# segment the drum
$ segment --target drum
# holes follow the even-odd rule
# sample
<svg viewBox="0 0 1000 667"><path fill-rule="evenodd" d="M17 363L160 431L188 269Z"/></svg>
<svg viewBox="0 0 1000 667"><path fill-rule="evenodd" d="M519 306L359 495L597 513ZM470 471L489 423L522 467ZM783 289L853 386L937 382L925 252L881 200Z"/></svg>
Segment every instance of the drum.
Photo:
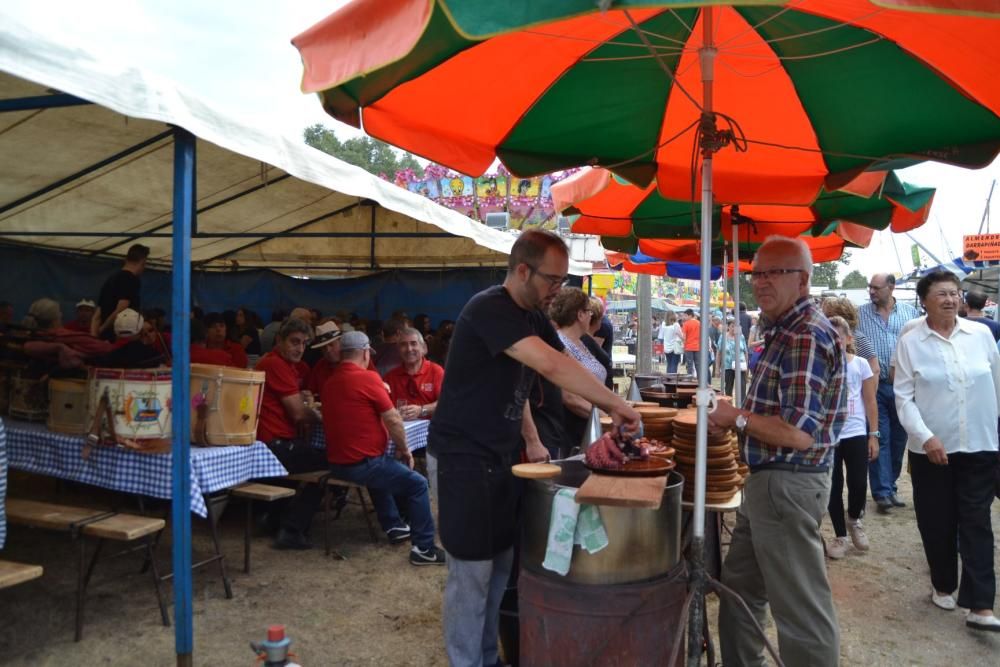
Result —
<svg viewBox="0 0 1000 667"><path fill-rule="evenodd" d="M88 398L87 381L76 379L49 379L49 410L47 426L50 431L71 434L85 434L89 428L87 404Z"/></svg>
<svg viewBox="0 0 1000 667"><path fill-rule="evenodd" d="M263 392L265 373L223 366L200 364L191 364L191 381L190 390L192 405L192 441L199 444L222 446L233 445L250 445L255 442L257 426Z"/></svg>
<svg viewBox="0 0 1000 667"><path fill-rule="evenodd" d="M106 391L113 418L115 433L118 437L134 440L170 438L172 409L171 394L172 378L170 369L132 369L92 368L89 373L87 423L92 424L102 396Z"/></svg>
<svg viewBox="0 0 1000 667"><path fill-rule="evenodd" d="M11 391L12 379L25 365L5 360L0 362L0 416L4 416L8 414Z"/></svg>
<svg viewBox="0 0 1000 667"><path fill-rule="evenodd" d="M44 421L48 414L48 394L45 380L40 377L32 377L26 371L19 369L14 369L9 376L10 391L8 412L11 418L33 421Z"/></svg>

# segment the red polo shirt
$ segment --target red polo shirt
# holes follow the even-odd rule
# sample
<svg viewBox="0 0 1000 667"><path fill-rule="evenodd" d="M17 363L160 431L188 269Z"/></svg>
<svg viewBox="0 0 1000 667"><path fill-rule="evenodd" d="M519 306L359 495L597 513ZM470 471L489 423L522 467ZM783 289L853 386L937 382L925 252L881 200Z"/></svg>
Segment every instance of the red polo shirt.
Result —
<svg viewBox="0 0 1000 667"><path fill-rule="evenodd" d="M289 418L282 403L283 398L300 392L309 370L308 365L301 361L294 364L281 357L277 352L273 351L261 358L255 370L265 372L265 382L257 433L258 440L268 443L278 438L293 438L297 435L294 422Z"/></svg>
<svg viewBox="0 0 1000 667"><path fill-rule="evenodd" d="M441 366L431 361L424 359L420 368L416 374L410 375L402 365L393 369L386 374L385 380L389 385L393 402L401 399L406 400L408 404L423 405L435 403L440 395L444 372Z"/></svg>
<svg viewBox="0 0 1000 667"><path fill-rule="evenodd" d="M235 366L232 357L228 351L219 349L208 349L202 344L191 344L190 349L190 362L193 363L228 366Z"/></svg>
<svg viewBox="0 0 1000 667"><path fill-rule="evenodd" d="M321 393L327 379L329 378L337 364L331 364L325 357L321 357L315 364L310 371L306 381L306 389L312 392L316 400L320 400Z"/></svg>
<svg viewBox="0 0 1000 667"><path fill-rule="evenodd" d="M355 464L368 457L383 456L388 442L388 434L380 415L394 407L378 373L361 368L353 363L341 363L336 365L322 391L322 414L327 446L327 458L331 463L345 465Z"/></svg>

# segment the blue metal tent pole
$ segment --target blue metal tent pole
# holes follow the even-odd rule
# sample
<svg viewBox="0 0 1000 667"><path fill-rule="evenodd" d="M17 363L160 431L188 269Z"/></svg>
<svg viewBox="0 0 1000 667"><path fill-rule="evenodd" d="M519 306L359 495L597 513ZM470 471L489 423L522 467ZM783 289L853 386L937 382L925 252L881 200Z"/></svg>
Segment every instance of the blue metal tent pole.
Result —
<svg viewBox="0 0 1000 667"><path fill-rule="evenodd" d="M173 362L172 385L172 505L176 664L180 667L190 667L193 663L192 572L190 494L190 457L189 366L191 259L191 233L195 211L195 136L177 127L174 131L174 195L172 305L172 350Z"/></svg>

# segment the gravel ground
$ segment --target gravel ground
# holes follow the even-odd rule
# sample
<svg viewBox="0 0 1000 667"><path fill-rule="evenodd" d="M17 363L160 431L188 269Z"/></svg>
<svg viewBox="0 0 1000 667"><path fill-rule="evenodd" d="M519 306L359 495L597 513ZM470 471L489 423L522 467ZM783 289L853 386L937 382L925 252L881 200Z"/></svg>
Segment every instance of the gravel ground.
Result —
<svg viewBox="0 0 1000 667"><path fill-rule="evenodd" d="M234 599L226 600L216 571L198 572L194 583L195 665L253 665L248 641L264 639L269 623L286 623L298 660L304 665L444 665L439 613L446 568L410 566L407 561L407 547L371 543L358 507L350 506L335 527L336 545L348 560L327 558L319 548L309 552L272 551L265 537L255 539L253 575L242 574L242 505L231 508L222 522L223 549L231 565ZM161 626L148 576L138 573L135 557L108 558L97 571L88 600L85 636L81 643L72 642L75 554L66 536L12 527L2 558L43 564L46 571L42 579L0 592L0 664L40 666L84 665L173 666L173 630ZM865 519L873 548L866 554L851 552L843 561L827 561L842 631L842 663L846 665L994 666L1000 663L1000 637L966 630L962 612L941 612L929 602L929 579L911 507L886 516L873 514ZM52 491L50 483L14 474L15 495L24 495L24 486L45 495ZM196 552L208 553L208 539L203 522L195 521ZM900 497L910 501L909 479L902 479ZM1000 527L1000 503L994 505L994 525ZM163 544L158 553L166 567L169 551ZM709 617L714 627L716 604L710 600ZM832 537L827 521L823 532Z"/></svg>

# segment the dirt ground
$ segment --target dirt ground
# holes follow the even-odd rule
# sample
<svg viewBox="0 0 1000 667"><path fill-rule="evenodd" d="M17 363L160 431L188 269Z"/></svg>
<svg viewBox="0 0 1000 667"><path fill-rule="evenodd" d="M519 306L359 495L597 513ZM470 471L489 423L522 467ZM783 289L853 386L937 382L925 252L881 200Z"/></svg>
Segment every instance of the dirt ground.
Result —
<svg viewBox="0 0 1000 667"><path fill-rule="evenodd" d="M309 552L273 551L263 536L254 540L254 567L252 575L242 574L242 506L237 503L227 511L222 523L223 548L230 565L234 598L226 601L216 569L197 572L194 583L194 664L250 666L255 663L248 642L265 638L268 624L285 623L299 661L304 665L380 666L444 664L440 623L441 594L446 573L442 567L413 567L407 563L407 547L371 543L359 508L351 505L334 527L335 544L348 560L340 561L325 556L321 547ZM97 570L88 598L84 641L73 643L75 553L65 536L11 526L2 558L43 564L46 574L38 580L0 592L0 664L40 666L84 665L165 666L174 664L173 629L161 626L148 574L139 574L135 556L106 559ZM842 665L874 665L991 666L1000 663L1000 637L966 630L962 612L943 612L930 604L928 575L911 507L884 516L873 513L865 520L873 547L868 554L851 553L844 560L828 563L842 631ZM51 481L14 474L12 495L35 492L47 496L55 490ZM208 553L208 535L203 521L195 521L196 554ZM169 567L168 543L157 551L164 567ZM901 498L910 501L909 479L902 479ZM1000 505L994 504L994 526L1000 531ZM709 615L714 628L716 605L710 600ZM313 529L321 540L319 520Z"/></svg>

